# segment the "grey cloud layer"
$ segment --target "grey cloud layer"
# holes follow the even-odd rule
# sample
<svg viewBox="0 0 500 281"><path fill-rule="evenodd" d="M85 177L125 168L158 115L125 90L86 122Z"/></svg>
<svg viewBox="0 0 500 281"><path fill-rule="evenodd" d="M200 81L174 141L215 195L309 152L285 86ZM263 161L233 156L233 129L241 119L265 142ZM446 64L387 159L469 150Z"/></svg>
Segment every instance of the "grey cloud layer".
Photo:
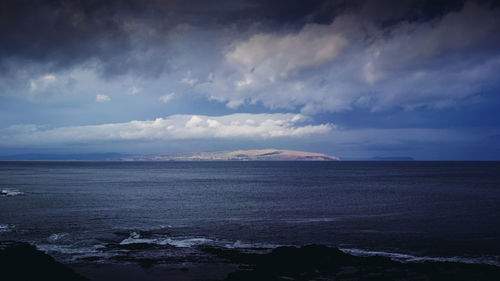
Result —
<svg viewBox="0 0 500 281"><path fill-rule="evenodd" d="M417 107L441 107L460 102L473 96L488 94L488 89L500 87L496 75L500 70L500 38L495 34L500 34L500 8L492 9L486 5L467 3L461 10L451 12L440 18L427 22L404 22L384 28L362 18L357 13L338 16L330 25L308 24L297 32L281 33L258 33L243 41L237 41L225 55L225 60L215 74L213 81L199 85L197 90L210 98L225 102L232 108L246 102L253 103L260 102L271 108L299 108L306 113L315 113L319 111L338 111L359 107L380 110L397 106L409 109Z"/></svg>
<svg viewBox="0 0 500 281"><path fill-rule="evenodd" d="M173 91L172 85L179 85L175 93L193 93L222 102L233 108L248 103L259 103L271 109L281 108L301 111L306 114L362 108L375 111L390 108L443 107L463 102L473 97L489 95L500 87L495 76L500 70L500 8L487 1L293 1L221 1L209 4L205 1L137 1L2 1L0 32L4 44L0 44L0 95L27 95L71 91L74 83L89 84L84 81L62 81L60 77L76 69L94 72L105 81L137 80L146 85L163 81L170 86L163 91ZM147 86L141 86L142 92L148 93ZM99 94L100 89L94 89L91 95Z"/></svg>

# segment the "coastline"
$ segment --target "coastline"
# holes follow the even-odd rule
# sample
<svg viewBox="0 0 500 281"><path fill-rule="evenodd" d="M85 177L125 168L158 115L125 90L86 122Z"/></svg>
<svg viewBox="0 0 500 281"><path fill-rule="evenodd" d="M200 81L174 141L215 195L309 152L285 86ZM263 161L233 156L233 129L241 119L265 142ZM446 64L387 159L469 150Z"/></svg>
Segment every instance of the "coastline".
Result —
<svg viewBox="0 0 500 281"><path fill-rule="evenodd" d="M227 281L244 280L489 280L500 280L500 268L494 265L433 261L403 263L379 256L361 257L348 254L336 248L319 245L311 245L298 247L279 247L268 253L247 253L234 249L225 249L217 247L201 246L202 251L215 257L212 263L150 264L129 263L119 264L103 264L83 263L64 265L56 261L50 256L24 242L2 241L0 245L0 266L2 273L2 280L82 280L98 281L111 280L131 281L135 280L156 281L168 279L181 281L190 280L223 280Z"/></svg>

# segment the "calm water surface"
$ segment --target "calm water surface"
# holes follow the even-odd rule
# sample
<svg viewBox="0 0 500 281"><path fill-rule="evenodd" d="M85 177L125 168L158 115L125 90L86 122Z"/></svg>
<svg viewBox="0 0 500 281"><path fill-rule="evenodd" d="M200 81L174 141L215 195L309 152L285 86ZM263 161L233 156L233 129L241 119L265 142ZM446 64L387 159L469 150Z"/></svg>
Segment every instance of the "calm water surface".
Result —
<svg viewBox="0 0 500 281"><path fill-rule="evenodd" d="M165 263L211 260L200 249L205 245L246 250L260 248L268 249L280 245L302 245L316 243L337 246L353 253L368 254L375 252L401 259L436 258L442 257L466 261L499 264L500 246L500 162L0 162L0 189L6 195L0 196L0 240L10 239L30 242L64 262L86 262L111 263L130 262L142 258L153 258Z"/></svg>

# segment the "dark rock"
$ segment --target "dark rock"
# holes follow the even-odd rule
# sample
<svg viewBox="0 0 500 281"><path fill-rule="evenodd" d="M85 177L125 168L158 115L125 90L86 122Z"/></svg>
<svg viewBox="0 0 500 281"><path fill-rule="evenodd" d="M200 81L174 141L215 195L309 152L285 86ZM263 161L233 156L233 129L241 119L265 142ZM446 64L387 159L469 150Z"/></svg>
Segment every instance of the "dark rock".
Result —
<svg viewBox="0 0 500 281"><path fill-rule="evenodd" d="M68 280L75 281L89 280L77 274L73 270L58 262L48 255L38 250L33 246L26 243L9 241L0 241L0 279L3 281L64 281Z"/></svg>
<svg viewBox="0 0 500 281"><path fill-rule="evenodd" d="M248 264L227 276L226 281L241 280L385 280L492 280L500 280L500 268L488 265L468 264L444 262L404 263L396 262L384 257L358 257L347 254L336 248L317 245L312 245L299 248L291 247L280 247L267 254L255 255L239 254L239 257L234 250L228 250L229 253L211 252L219 257L228 259L232 262L244 262Z"/></svg>

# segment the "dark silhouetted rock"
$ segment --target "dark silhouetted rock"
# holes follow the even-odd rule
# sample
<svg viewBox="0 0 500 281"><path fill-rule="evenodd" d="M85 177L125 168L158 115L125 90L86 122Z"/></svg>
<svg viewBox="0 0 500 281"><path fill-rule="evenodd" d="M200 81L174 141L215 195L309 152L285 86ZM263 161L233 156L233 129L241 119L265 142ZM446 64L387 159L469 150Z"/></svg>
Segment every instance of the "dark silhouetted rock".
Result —
<svg viewBox="0 0 500 281"><path fill-rule="evenodd" d="M336 248L317 245L312 245L299 248L291 247L280 247L267 254L239 254L234 250L205 250L219 257L233 262L247 264L236 271L228 275L225 281L258 280L385 280L440 280L500 280L500 268L488 265L454 263L446 262L404 263L397 262L384 257L358 257L347 254Z"/></svg>
<svg viewBox="0 0 500 281"><path fill-rule="evenodd" d="M88 279L77 274L73 270L58 262L48 255L38 250L33 246L26 243L9 241L2 241L0 244L0 280L5 281L83 281Z"/></svg>

